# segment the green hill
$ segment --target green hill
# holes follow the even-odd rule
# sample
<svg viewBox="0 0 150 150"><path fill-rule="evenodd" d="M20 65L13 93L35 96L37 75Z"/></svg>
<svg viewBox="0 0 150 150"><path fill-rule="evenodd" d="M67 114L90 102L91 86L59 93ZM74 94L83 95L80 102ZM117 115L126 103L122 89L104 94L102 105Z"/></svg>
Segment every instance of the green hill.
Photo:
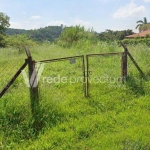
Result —
<svg viewBox="0 0 150 150"><path fill-rule="evenodd" d="M42 42L43 41L55 41L57 38L58 40L58 38L63 30L63 26L48 26L43 28L31 30L17 29L8 28L5 33L8 35L24 34L27 34L28 36L36 41Z"/></svg>

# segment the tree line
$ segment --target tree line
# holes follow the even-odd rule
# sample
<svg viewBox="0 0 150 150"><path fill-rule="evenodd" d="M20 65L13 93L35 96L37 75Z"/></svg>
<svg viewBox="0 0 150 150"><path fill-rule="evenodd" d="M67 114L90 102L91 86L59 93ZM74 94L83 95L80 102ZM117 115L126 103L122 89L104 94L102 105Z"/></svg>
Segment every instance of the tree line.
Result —
<svg viewBox="0 0 150 150"><path fill-rule="evenodd" d="M8 28L5 33L8 35L12 35L11 36L19 34L25 34L27 35L32 39L36 41L43 42L43 41L47 41L51 42L55 41L59 38L61 34L64 30L65 29L71 30L70 29L70 27L66 27L62 25L60 26L50 26L43 28L32 30L16 29ZM99 33L95 32L95 36L98 36L96 37L100 39L98 40L104 40L102 41L109 40L121 40L125 38L125 36L127 36L135 33L132 30L128 29L129 30L115 31L107 29L106 31Z"/></svg>
<svg viewBox="0 0 150 150"><path fill-rule="evenodd" d="M59 38L60 35L63 30L63 26L62 25L60 26L48 26L44 28L37 29L31 30L20 29L16 29L8 28L5 32L5 34L13 36L13 35L22 34L22 35L24 34L31 38L32 39L39 42L48 41L52 42Z"/></svg>
<svg viewBox="0 0 150 150"><path fill-rule="evenodd" d="M53 42L57 43L62 46L79 45L84 45L83 42L87 44L85 45L90 45L95 43L98 41L114 41L123 40L126 36L134 34L134 32L133 31L129 29L120 31L115 31L107 29L104 32L98 33L90 29L88 30L81 26L80 25L76 26L67 27L63 25L57 26L48 26L43 28L31 30L19 29L15 29L9 28L10 24L9 21L10 17L5 14L1 12L0 13L0 47L5 46L14 46L18 48L19 50L24 45L35 45L37 42L40 43L47 41L48 42ZM138 28L140 32L141 31L149 29L150 23L148 22L146 17L144 17L144 20L141 20L137 21L137 25L136 28Z"/></svg>

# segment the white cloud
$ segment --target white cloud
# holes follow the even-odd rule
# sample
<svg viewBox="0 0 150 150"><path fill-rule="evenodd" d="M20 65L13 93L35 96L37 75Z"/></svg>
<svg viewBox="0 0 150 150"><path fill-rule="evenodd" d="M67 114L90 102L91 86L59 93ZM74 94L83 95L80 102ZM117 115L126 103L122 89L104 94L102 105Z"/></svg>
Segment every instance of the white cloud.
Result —
<svg viewBox="0 0 150 150"><path fill-rule="evenodd" d="M77 18L73 20L73 24L76 25L89 26L90 24L90 22L82 20L83 19Z"/></svg>
<svg viewBox="0 0 150 150"><path fill-rule="evenodd" d="M21 13L26 14L28 14L24 11Z"/></svg>
<svg viewBox="0 0 150 150"><path fill-rule="evenodd" d="M113 14L113 18L118 19L116 18L121 18L134 17L139 15L144 14L146 13L146 9L145 6L141 5L142 6L138 6L133 2L130 3L125 6L120 8Z"/></svg>
<svg viewBox="0 0 150 150"><path fill-rule="evenodd" d="M68 26L73 26L78 25L85 26L87 28L91 28L91 23L87 21L85 21L81 19L78 17L74 18L75 19L71 18L70 17L69 21L57 20L53 20L49 22L46 24L40 21L30 20L32 19L22 21L18 22L20 21L13 22L13 21L10 22L10 26L11 28L22 29L36 29L41 27L50 26L60 26L62 24Z"/></svg>
<svg viewBox="0 0 150 150"><path fill-rule="evenodd" d="M62 24L65 25L65 22L60 20L55 20L57 21L49 21L51 22L47 23L47 26L58 26Z"/></svg>
<svg viewBox="0 0 150 150"><path fill-rule="evenodd" d="M22 29L22 27L21 23L17 22L10 22L10 26L11 28Z"/></svg>
<svg viewBox="0 0 150 150"><path fill-rule="evenodd" d="M10 22L10 28L21 29L28 29L26 30L31 29L36 29L41 27L41 24L38 22L32 23L28 21L24 21L22 22Z"/></svg>
<svg viewBox="0 0 150 150"><path fill-rule="evenodd" d="M134 24L127 24L129 25L126 24L122 25L124 24L119 25L121 24L117 25L115 25L109 29L116 31L117 30L118 31L123 30L132 29L133 31L133 32L137 33L138 32L137 28L136 30Z"/></svg>
<svg viewBox="0 0 150 150"><path fill-rule="evenodd" d="M150 0L144 0L144 2L150 2Z"/></svg>
<svg viewBox="0 0 150 150"><path fill-rule="evenodd" d="M62 24L68 26L72 26L79 25L84 26L88 28L90 27L90 22L86 21L83 20L78 17L77 17L74 19L71 18L69 22L66 22L61 20L51 21L48 23L47 22L47 26L56 26L54 25L58 26Z"/></svg>
<svg viewBox="0 0 150 150"><path fill-rule="evenodd" d="M37 16L31 16L30 18L34 20L40 19L42 17L35 15Z"/></svg>

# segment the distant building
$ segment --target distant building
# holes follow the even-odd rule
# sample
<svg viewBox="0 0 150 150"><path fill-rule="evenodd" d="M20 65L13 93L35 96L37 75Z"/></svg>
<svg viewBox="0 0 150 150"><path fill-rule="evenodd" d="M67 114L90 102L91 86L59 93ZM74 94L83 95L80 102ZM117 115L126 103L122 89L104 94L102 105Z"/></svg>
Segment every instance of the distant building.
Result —
<svg viewBox="0 0 150 150"><path fill-rule="evenodd" d="M142 32L131 35L124 37L127 38L133 38L137 37L142 38L146 37L148 34L150 37L150 28L149 30L143 31Z"/></svg>

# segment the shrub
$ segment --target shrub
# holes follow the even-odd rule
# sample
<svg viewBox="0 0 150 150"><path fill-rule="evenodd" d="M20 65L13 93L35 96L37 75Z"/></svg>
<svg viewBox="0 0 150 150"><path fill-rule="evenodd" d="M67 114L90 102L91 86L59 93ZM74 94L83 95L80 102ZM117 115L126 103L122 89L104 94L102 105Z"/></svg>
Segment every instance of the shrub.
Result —
<svg viewBox="0 0 150 150"><path fill-rule="evenodd" d="M20 51L25 48L23 47L25 46L29 46L30 47L35 46L36 43L32 40L30 39L29 38L27 35L16 35L12 36L8 36L7 41L7 46L10 46L16 48Z"/></svg>
<svg viewBox="0 0 150 150"><path fill-rule="evenodd" d="M0 47L5 47L6 45L6 36L2 34L0 34Z"/></svg>
<svg viewBox="0 0 150 150"><path fill-rule="evenodd" d="M149 37L147 38L138 38L130 39L126 39L122 40L123 43L131 45L143 44L144 45L150 46L150 38Z"/></svg>
<svg viewBox="0 0 150 150"><path fill-rule="evenodd" d="M79 25L75 26L75 27L73 26L65 28L61 35L60 36L58 42L58 44L64 47L69 47L73 46L78 47L85 47L86 45L91 46L91 45L96 43L97 41L97 39L93 31L89 29L90 30L87 30L83 27L82 27Z"/></svg>

